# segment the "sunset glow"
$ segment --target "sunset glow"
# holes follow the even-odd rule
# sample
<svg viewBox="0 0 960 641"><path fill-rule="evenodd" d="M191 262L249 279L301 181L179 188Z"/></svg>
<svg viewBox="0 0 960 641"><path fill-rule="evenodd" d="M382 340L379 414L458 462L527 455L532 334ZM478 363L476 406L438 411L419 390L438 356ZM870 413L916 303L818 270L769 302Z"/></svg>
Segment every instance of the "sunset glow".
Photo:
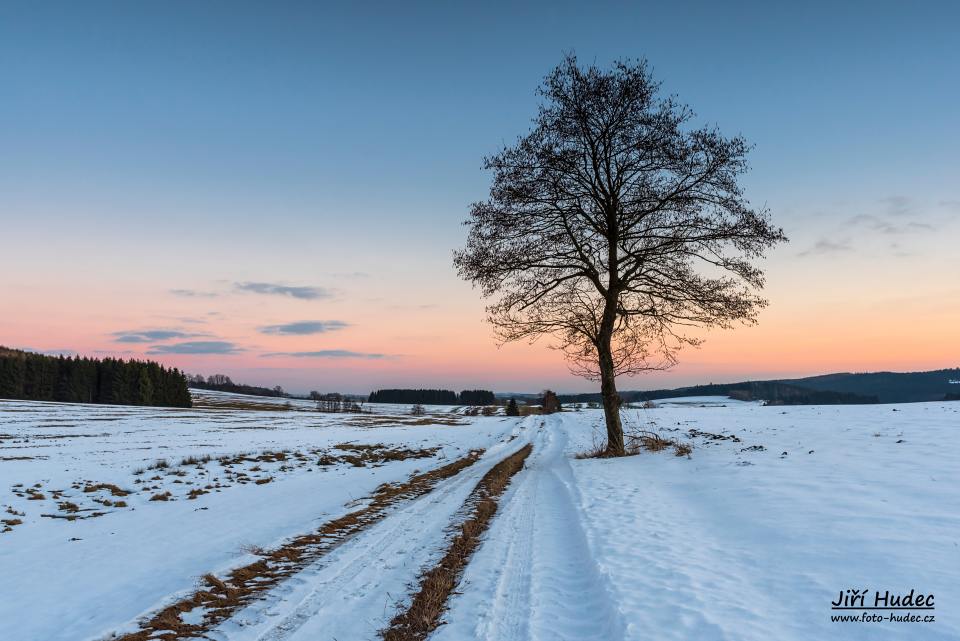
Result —
<svg viewBox="0 0 960 641"><path fill-rule="evenodd" d="M490 177L479 169L482 157L525 131L538 103L532 91L563 51L573 48L590 60L646 55L665 87L711 122L756 144L746 185L752 202L766 205L791 240L766 260L768 305L754 327L710 331L703 347L682 352L677 368L620 382L622 390L844 371L935 369L960 364L960 204L956 81L932 70L960 66L960 56L947 22L914 8L909 16L879 22L842 7L825 22L813 8L779 8L780 14L741 19L708 5L701 9L728 29L693 34L692 43L673 41L648 30L649 12L605 25L602 11L566 9L555 30L533 30L525 9L482 14L452 7L385 7L375 12L305 6L267 18L251 4L225 17L199 5L116 6L105 16L73 2L55 13L24 4L3 8L0 30L4 98L0 103L0 302L0 344L46 352L153 359L198 374L226 373L238 381L305 390L363 392L386 386L580 391L596 385L569 375L561 355L543 343L499 347L484 320L484 301L451 268L451 251L464 243L463 221L470 203L485 198ZM703 65L720 32L735 34L741 48ZM476 36L485 26L498 29L506 46L492 53ZM412 27L444 23L428 43L406 38ZM655 21L669 21L677 9L659 8ZM789 56L774 45L783 38L794 42ZM874 51L875 40L905 44Z"/></svg>

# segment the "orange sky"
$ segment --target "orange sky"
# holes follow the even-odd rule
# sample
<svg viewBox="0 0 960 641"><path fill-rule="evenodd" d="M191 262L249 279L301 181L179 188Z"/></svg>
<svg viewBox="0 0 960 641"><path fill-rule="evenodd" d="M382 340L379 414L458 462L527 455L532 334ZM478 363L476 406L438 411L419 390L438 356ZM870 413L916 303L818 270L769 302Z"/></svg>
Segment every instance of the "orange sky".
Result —
<svg viewBox="0 0 960 641"><path fill-rule="evenodd" d="M169 274L158 275L148 253L131 243L73 265L66 259L52 269L27 269L0 285L4 306L0 329L5 344L43 350L66 350L87 354L153 358L195 373L223 372L247 383L280 384L296 392L314 389L360 392L383 386L487 387L505 391L533 391L549 386L566 391L592 389L592 384L569 376L560 354L545 347L549 344L496 346L483 319L483 304L476 292L456 278L442 247L428 253L410 251L410 263L379 275L316 269L314 256L293 242L281 273L313 273L300 281L274 279L288 286L310 286L325 290L320 298L297 298L287 294L244 291L235 284L251 281L261 269L248 268L250 280L199 278L189 266L197 263L206 269L222 258L234 264L262 265L257 247L241 247L215 258L199 253ZM855 250L804 256L810 242L801 238L775 252L767 262L769 307L761 313L758 326L708 332L702 348L685 351L677 368L621 381L621 388L652 388L760 377L783 377L840 371L933 369L960 366L960 287L955 279L954 234L924 234L905 239L903 256L892 256L883 238L861 237ZM308 335L265 334L264 328L293 322L341 320L347 327ZM159 346L208 341L230 344L232 353L193 354L151 353ZM138 343L118 342L118 332L179 331L183 337ZM12 248L3 256L31 263L32 251ZM264 356L332 350L332 356ZM70 241L51 242L52 251L65 251ZM130 259L128 274L117 273L116 266ZM193 295L172 292L191 288Z"/></svg>

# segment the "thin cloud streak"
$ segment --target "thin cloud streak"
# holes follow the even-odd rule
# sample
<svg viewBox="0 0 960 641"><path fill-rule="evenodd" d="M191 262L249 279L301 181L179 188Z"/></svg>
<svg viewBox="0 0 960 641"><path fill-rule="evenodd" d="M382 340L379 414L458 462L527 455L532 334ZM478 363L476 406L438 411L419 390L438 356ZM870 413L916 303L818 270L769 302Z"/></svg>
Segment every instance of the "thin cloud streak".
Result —
<svg viewBox="0 0 960 641"><path fill-rule="evenodd" d="M163 330L155 329L153 330L140 330L118 331L111 334L114 338L114 342L121 343L148 343L173 339L178 339L196 337L202 334L190 333L177 330Z"/></svg>
<svg viewBox="0 0 960 641"><path fill-rule="evenodd" d="M803 257L817 255L824 255L850 252L854 250L850 245L848 240L833 241L829 239L820 239L810 248L798 254L798 256Z"/></svg>
<svg viewBox="0 0 960 641"><path fill-rule="evenodd" d="M294 298L307 300L324 299L332 297L332 294L327 290L320 287L306 286L288 286L276 283L254 282L239 282L234 285L236 290L243 292L270 295L289 296Z"/></svg>
<svg viewBox="0 0 960 641"><path fill-rule="evenodd" d="M306 335L323 333L340 330L351 326L344 321L334 320L327 320L325 321L300 321L283 324L263 326L257 329L261 333L271 335Z"/></svg>
<svg viewBox="0 0 960 641"><path fill-rule="evenodd" d="M385 354L356 352L355 351L338 349L330 349L326 350L295 352L279 352L263 354L262 357L284 357L307 358L336 359L384 359L389 357Z"/></svg>
<svg viewBox="0 0 960 641"><path fill-rule="evenodd" d="M146 352L148 354L215 354L226 355L239 353L244 350L231 342L225 341L188 341L184 342L164 345L155 345Z"/></svg>
<svg viewBox="0 0 960 641"><path fill-rule="evenodd" d="M170 289L169 292L176 296L191 298L214 298L220 295L216 292L208 292L189 289Z"/></svg>

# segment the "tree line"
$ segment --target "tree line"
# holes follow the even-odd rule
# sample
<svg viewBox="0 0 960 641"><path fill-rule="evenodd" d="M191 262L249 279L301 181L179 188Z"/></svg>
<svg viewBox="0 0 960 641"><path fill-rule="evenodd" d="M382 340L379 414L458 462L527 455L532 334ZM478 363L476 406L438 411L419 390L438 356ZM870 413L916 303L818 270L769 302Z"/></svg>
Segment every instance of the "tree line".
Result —
<svg viewBox="0 0 960 641"><path fill-rule="evenodd" d="M496 400L494 393L488 390L463 390L458 394L452 390L434 389L384 389L371 392L368 401L372 403L391 403L433 405L490 405L495 404Z"/></svg>
<svg viewBox="0 0 960 641"><path fill-rule="evenodd" d="M622 392L620 396L622 403L639 403L661 399L698 396L728 396L733 399L746 401L761 400L770 405L817 405L840 404L874 404L880 402L877 396L834 391L809 389L779 381L746 381L737 383L721 384L706 384L673 389ZM563 395L559 398L564 402L573 403L597 403L603 400L599 393L578 394Z"/></svg>
<svg viewBox="0 0 960 641"><path fill-rule="evenodd" d="M192 403L184 374L176 368L167 368L153 361L126 360L111 358L97 359L82 357L51 356L0 347L0 398L45 401L173 407L191 407Z"/></svg>
<svg viewBox="0 0 960 641"><path fill-rule="evenodd" d="M235 383L225 374L215 374L205 378L200 374L187 376L189 387L201 389L227 392L248 395L274 397L283 397L287 395L281 386L271 388Z"/></svg>

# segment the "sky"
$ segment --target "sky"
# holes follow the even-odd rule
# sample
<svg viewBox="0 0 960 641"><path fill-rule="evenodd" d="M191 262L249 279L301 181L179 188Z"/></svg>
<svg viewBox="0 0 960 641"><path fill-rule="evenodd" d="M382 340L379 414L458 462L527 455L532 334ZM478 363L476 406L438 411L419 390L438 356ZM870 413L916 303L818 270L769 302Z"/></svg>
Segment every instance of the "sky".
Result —
<svg viewBox="0 0 960 641"><path fill-rule="evenodd" d="M538 104L534 89L567 51L600 66L621 58L646 58L664 89L695 110L697 124L714 124L727 135L743 134L754 146L743 186L754 205L766 206L791 239L766 259L768 305L756 326L708 332L704 346L683 352L675 369L620 381L621 390L846 371L917 370L960 366L960 161L958 4L954 2L484 2L24 2L0 1L0 344L54 353L151 358L196 374L226 373L237 381L303 390L362 392L384 387L490 388L500 391L592 390L596 384L575 378L549 343L498 346L484 320L484 300L452 269L451 252L463 244L468 205L486 197L490 181L481 160L527 131Z"/></svg>

